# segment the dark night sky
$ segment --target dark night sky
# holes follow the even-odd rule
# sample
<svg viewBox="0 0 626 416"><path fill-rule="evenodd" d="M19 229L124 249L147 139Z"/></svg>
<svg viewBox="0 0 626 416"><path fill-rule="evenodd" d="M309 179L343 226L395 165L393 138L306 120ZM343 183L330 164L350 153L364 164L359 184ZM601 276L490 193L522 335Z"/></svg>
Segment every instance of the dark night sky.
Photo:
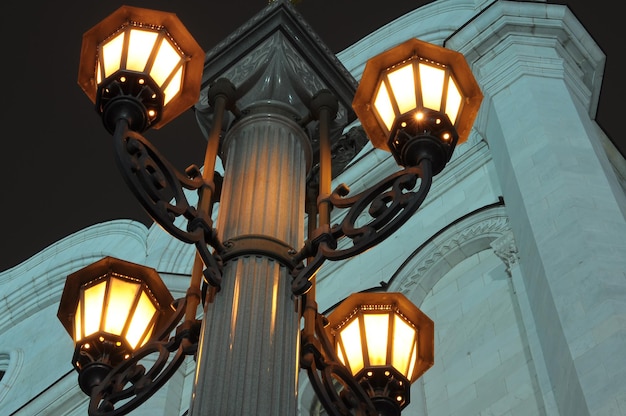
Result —
<svg viewBox="0 0 626 416"><path fill-rule="evenodd" d="M76 83L82 34L123 4L175 12L204 50L209 50L265 6L265 1L133 0L109 0L103 1L67 0L60 2L39 2L13 1L4 6L2 15L3 63L2 111L3 149L0 153L0 173L2 180L1 216L2 220L0 271L13 267L60 239L91 225L116 218L132 218L149 225L150 220L125 184L115 165L111 141L92 105ZM305 19L334 52L339 52L372 31L402 15L432 1L389 0L385 1L329 0L303 0L296 6ZM617 80L618 30L622 23L609 0L593 1L548 1L568 5L607 56L597 121L622 152L626 155L626 140L618 135L617 101L619 85ZM181 170L193 163L201 166L206 142L190 111L161 129L144 134Z"/></svg>

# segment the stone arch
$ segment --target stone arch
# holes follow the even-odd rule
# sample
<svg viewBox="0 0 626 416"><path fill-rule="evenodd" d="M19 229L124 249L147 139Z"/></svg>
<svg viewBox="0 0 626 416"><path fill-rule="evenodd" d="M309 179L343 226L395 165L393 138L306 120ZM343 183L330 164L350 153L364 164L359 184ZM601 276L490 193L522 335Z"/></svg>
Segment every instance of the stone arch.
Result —
<svg viewBox="0 0 626 416"><path fill-rule="evenodd" d="M517 260L517 250L504 205L500 203L488 206L471 213L454 222L432 237L409 255L403 264L394 274L387 290L404 293L416 306L421 307L427 297L438 282L457 265L476 254L486 250L493 250L494 254L503 262L510 277L510 268ZM426 397L424 379L420 378L411 387L411 406L426 413Z"/></svg>
<svg viewBox="0 0 626 416"><path fill-rule="evenodd" d="M497 252L506 247L496 242L504 239L512 243L505 248L516 253L512 239L512 235L507 215L503 204L495 204L476 211L451 224L432 237L408 256L404 263L394 274L390 282L388 290L402 293L418 306L422 304L425 298L439 280L457 264L475 254L486 249L493 248L501 259L503 256Z"/></svg>

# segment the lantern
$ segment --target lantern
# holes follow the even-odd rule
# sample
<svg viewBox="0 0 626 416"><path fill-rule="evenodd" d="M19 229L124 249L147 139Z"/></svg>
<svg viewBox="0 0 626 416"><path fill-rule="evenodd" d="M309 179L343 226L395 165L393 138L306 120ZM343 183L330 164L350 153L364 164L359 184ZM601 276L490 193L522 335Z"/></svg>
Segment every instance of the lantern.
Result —
<svg viewBox="0 0 626 416"><path fill-rule="evenodd" d="M154 333L158 333L174 311L172 307L173 298L154 269L110 257L105 258L71 274L67 277L58 312L58 318L75 341L73 364L79 374L79 384L87 394L106 374L110 369L131 356L134 351L146 343Z"/></svg>
<svg viewBox="0 0 626 416"><path fill-rule="evenodd" d="M96 104L96 110L102 114L105 126L112 133L117 118L122 115L131 120L131 129L141 132L149 127L160 128L198 101L205 54L175 14L127 6L123 6L84 34L81 53L78 83L91 100Z"/></svg>
<svg viewBox="0 0 626 416"><path fill-rule="evenodd" d="M462 143L467 139L482 100L482 94L463 55L457 52L415 39L411 39L371 59L367 63L353 101L353 107L373 145L378 148L391 152L398 163L403 166L417 165L422 157L427 157L432 160L434 174L440 172L448 161L457 143Z"/></svg>
<svg viewBox="0 0 626 416"><path fill-rule="evenodd" d="M337 355L342 363L348 368L370 396L377 407L386 409L384 414L396 414L409 403L410 385L434 364L434 322L400 293L356 293L348 297L328 316L329 324L327 328L330 339L334 340Z"/></svg>

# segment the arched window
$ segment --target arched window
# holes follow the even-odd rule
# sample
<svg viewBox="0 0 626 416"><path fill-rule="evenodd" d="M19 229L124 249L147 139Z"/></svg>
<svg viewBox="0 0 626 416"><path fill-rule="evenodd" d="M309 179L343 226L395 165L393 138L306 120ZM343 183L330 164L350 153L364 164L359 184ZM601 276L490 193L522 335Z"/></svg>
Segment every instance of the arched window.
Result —
<svg viewBox="0 0 626 416"><path fill-rule="evenodd" d="M8 351L0 351L0 403L15 383L20 369L23 363L23 351L18 349L7 352Z"/></svg>

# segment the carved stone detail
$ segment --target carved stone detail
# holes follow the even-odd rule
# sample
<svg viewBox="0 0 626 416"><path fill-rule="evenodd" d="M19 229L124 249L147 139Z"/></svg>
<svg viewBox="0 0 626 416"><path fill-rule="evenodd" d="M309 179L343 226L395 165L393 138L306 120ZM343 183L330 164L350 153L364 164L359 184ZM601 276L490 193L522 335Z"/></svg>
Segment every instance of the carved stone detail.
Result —
<svg viewBox="0 0 626 416"><path fill-rule="evenodd" d="M503 261L506 266L506 271L510 278L512 277L511 270L512 266L519 260L518 251L512 232L509 230L503 234L503 235L492 242L491 246L494 250L495 254Z"/></svg>
<svg viewBox="0 0 626 416"><path fill-rule="evenodd" d="M442 231L429 242L411 254L402 268L397 271L389 290L401 292L418 304L419 304L440 278L463 260L474 254L491 247L491 243L508 234L512 235L509 223L502 206L481 211L470 217ZM414 293L418 287L421 288L420 293Z"/></svg>

